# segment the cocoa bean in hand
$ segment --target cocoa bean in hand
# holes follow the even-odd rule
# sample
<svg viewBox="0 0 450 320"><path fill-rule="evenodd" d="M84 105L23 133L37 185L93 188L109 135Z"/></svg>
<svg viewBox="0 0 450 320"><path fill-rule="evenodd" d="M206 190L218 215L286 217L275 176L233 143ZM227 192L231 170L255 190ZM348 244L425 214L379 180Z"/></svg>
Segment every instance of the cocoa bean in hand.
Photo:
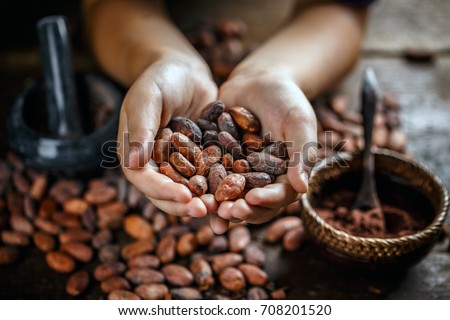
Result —
<svg viewBox="0 0 450 320"><path fill-rule="evenodd" d="M171 139L171 143L175 150L179 152L193 164L196 157L201 151L201 149L185 135L179 132L174 132L172 135Z"/></svg>
<svg viewBox="0 0 450 320"><path fill-rule="evenodd" d="M207 179L203 176L199 175L195 175L189 179L189 185L188 183L189 188L194 195L199 196L200 196L206 193L208 188L208 184Z"/></svg>
<svg viewBox="0 0 450 320"><path fill-rule="evenodd" d="M143 284L136 287L135 292L140 298L147 300L160 300L165 298L165 297L168 293L169 292L167 286L163 284Z"/></svg>
<svg viewBox="0 0 450 320"><path fill-rule="evenodd" d="M223 155L222 160L222 164L226 171L231 171L233 168L233 161L234 163L233 156L229 153L227 153Z"/></svg>
<svg viewBox="0 0 450 320"><path fill-rule="evenodd" d="M203 119L213 122L215 122L224 111L225 108L223 102L219 100L217 100L210 103L201 111L200 118Z"/></svg>
<svg viewBox="0 0 450 320"><path fill-rule="evenodd" d="M182 286L180 287L188 286L192 283L194 279L192 274L188 269L183 266L176 264L168 264L164 266L163 266L161 270L165 277L168 283L175 286Z"/></svg>
<svg viewBox="0 0 450 320"><path fill-rule="evenodd" d="M170 151L170 143L173 132L170 128L163 128L159 136L155 141L155 143L153 149L153 155L152 157L154 161L158 164L169 161Z"/></svg>
<svg viewBox="0 0 450 320"><path fill-rule="evenodd" d="M223 165L216 163L211 168L208 177L209 186L209 190L211 194L215 195L216 192L218 187L221 182L227 175L226 171Z"/></svg>
<svg viewBox="0 0 450 320"><path fill-rule="evenodd" d="M207 131L211 131L218 132L218 128L215 122L212 122L208 120L204 119L199 119L197 122L197 124L202 130Z"/></svg>
<svg viewBox="0 0 450 320"><path fill-rule="evenodd" d="M223 112L219 117L217 121L218 127L220 131L226 132L230 134L233 138L237 140L239 139L239 135L238 128L236 124L230 114L226 112Z"/></svg>
<svg viewBox="0 0 450 320"><path fill-rule="evenodd" d="M195 159L195 168L197 169L197 173L198 175L207 176L209 173L211 167L216 163L220 161L222 154L221 149L218 147L214 145L210 146L209 146L202 151Z"/></svg>
<svg viewBox="0 0 450 320"><path fill-rule="evenodd" d="M263 150L264 143L264 139L260 136L252 133L245 133L242 138L243 146L244 151L248 154L252 152L258 152Z"/></svg>
<svg viewBox="0 0 450 320"><path fill-rule="evenodd" d="M220 282L225 289L232 291L240 291L244 289L246 284L244 276L240 270L236 268L232 267L226 267L220 274L219 278Z"/></svg>
<svg viewBox="0 0 450 320"><path fill-rule="evenodd" d="M243 175L237 174L230 174L222 180L217 188L215 195L216 201L221 202L236 199L244 189L245 185L245 179Z"/></svg>
<svg viewBox="0 0 450 320"><path fill-rule="evenodd" d="M264 152L255 152L248 155L247 160L255 171L267 173L273 175L279 175L287 173L286 161L277 157Z"/></svg>
<svg viewBox="0 0 450 320"><path fill-rule="evenodd" d="M285 143L283 142L278 141L266 147L263 151L276 157L284 159L288 157L288 153L287 148Z"/></svg>
<svg viewBox="0 0 450 320"><path fill-rule="evenodd" d="M46 261L48 266L55 271L61 273L68 273L72 272L75 268L75 261L68 255L64 253L56 251L51 251L53 252L48 252L46 255Z"/></svg>
<svg viewBox="0 0 450 320"><path fill-rule="evenodd" d="M174 133L177 132L181 133L188 137L189 139L197 144L201 143L202 134L201 130L196 123L189 119L182 117L175 117L169 122L168 126Z"/></svg>
<svg viewBox="0 0 450 320"><path fill-rule="evenodd" d="M108 300L140 300L140 297L132 292L125 290L118 289L111 291L108 296Z"/></svg>
<svg viewBox="0 0 450 320"><path fill-rule="evenodd" d="M136 214L126 216L122 224L126 233L135 239L150 239L154 238L154 234L153 229L151 224L141 216Z"/></svg>
<svg viewBox="0 0 450 320"><path fill-rule="evenodd" d="M89 276L87 272L85 271L80 271L73 273L69 278L66 284L66 293L72 296L78 296L86 290L89 284Z"/></svg>
<svg viewBox="0 0 450 320"><path fill-rule="evenodd" d="M229 112L232 117L239 127L246 131L248 131L254 133L259 132L261 127L260 124L259 120L247 109L243 107L237 106L230 109Z"/></svg>
<svg viewBox="0 0 450 320"><path fill-rule="evenodd" d="M231 153L234 159L237 159L244 158L242 151L242 148L240 144L232 135L225 131L220 131L218 137L219 137L219 141L224 148L230 153Z"/></svg>
<svg viewBox="0 0 450 320"><path fill-rule="evenodd" d="M169 156L170 163L176 171L185 177L188 178L192 177L196 172L196 169L193 164L190 163L182 154L178 152L174 152Z"/></svg>
<svg viewBox="0 0 450 320"><path fill-rule="evenodd" d="M159 168L161 173L167 176L173 180L175 182L180 183L186 186L189 186L188 180L176 171L175 170L170 164L166 162L162 162Z"/></svg>
<svg viewBox="0 0 450 320"><path fill-rule="evenodd" d="M251 171L251 168L247 160L241 159L240 160L236 160L233 164L233 172L238 173L247 173Z"/></svg>
<svg viewBox="0 0 450 320"><path fill-rule="evenodd" d="M272 182L271 179L270 175L264 172L251 172L247 173L242 173L246 180L245 188L248 189L256 188L260 188L264 187Z"/></svg>

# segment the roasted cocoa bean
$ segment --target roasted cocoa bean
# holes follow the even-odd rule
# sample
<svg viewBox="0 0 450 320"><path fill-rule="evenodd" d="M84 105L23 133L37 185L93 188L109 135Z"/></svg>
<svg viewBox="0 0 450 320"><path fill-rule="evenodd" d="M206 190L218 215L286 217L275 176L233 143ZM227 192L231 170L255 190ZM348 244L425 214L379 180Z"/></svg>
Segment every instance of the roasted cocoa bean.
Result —
<svg viewBox="0 0 450 320"><path fill-rule="evenodd" d="M248 155L247 160L255 171L262 172L273 175L279 175L283 174L287 172L286 161L282 159L264 152L255 152Z"/></svg>
<svg viewBox="0 0 450 320"><path fill-rule="evenodd" d="M61 273L72 273L75 268L75 262L73 258L66 254L58 251L51 251L46 254L46 262L49 267L55 271Z"/></svg>
<svg viewBox="0 0 450 320"><path fill-rule="evenodd" d="M14 246L28 246L29 244L29 240L28 236L22 233L15 231L8 230L5 230L1 231L1 239L4 244Z"/></svg>
<svg viewBox="0 0 450 320"><path fill-rule="evenodd" d="M88 262L92 259L93 253L93 252L92 248L80 242L67 242L69 243L65 243L60 246L60 250L68 254L77 260L84 262Z"/></svg>
<svg viewBox="0 0 450 320"><path fill-rule="evenodd" d="M200 196L206 193L208 189L208 182L206 178L206 177L199 175L195 175L189 179L189 188L194 195L199 196Z"/></svg>
<svg viewBox="0 0 450 320"><path fill-rule="evenodd" d="M242 148L239 142L229 133L225 131L221 131L218 136L220 144L224 147L227 152L231 153L234 159L239 159L244 158Z"/></svg>
<svg viewBox="0 0 450 320"><path fill-rule="evenodd" d="M118 276L114 276L105 280L100 283L100 288L103 293L109 293L115 290L127 290L131 289L131 287L129 283L125 278Z"/></svg>
<svg viewBox="0 0 450 320"><path fill-rule="evenodd" d="M11 228L15 231L28 235L32 235L34 228L30 221L23 216L15 214L11 216L9 220Z"/></svg>
<svg viewBox="0 0 450 320"><path fill-rule="evenodd" d="M247 173L242 173L243 177L244 176L246 181L245 186L246 189L259 188L260 188L264 187L272 182L270 175L264 172L249 172Z"/></svg>
<svg viewBox="0 0 450 320"><path fill-rule="evenodd" d="M134 257L129 260L128 261L128 267L131 268L155 268L155 269L159 268L160 264L160 260L157 256L147 254Z"/></svg>
<svg viewBox="0 0 450 320"><path fill-rule="evenodd" d="M203 119L207 120L211 122L215 122L224 111L225 107L222 101L218 100L217 100L210 103L201 111L200 118Z"/></svg>
<svg viewBox="0 0 450 320"><path fill-rule="evenodd" d="M105 280L111 277L120 275L121 274L126 270L126 266L121 262L117 261L111 261L109 262L105 262L97 266L94 270L94 278L98 281L100 282Z"/></svg>
<svg viewBox="0 0 450 320"><path fill-rule="evenodd" d="M288 216L279 219L275 221L271 224L267 230L266 237L265 236L266 241L273 243L278 241L285 235L287 231L295 227L299 227L302 223L301 219L297 217L293 216Z"/></svg>
<svg viewBox="0 0 450 320"><path fill-rule="evenodd" d="M17 248L9 246L0 246L0 265L12 264L13 263L19 258L19 252Z"/></svg>
<svg viewBox="0 0 450 320"><path fill-rule="evenodd" d="M188 269L183 266L176 264L167 264L161 268L161 270L165 277L168 283L174 286L179 286L183 287L191 285L194 279L192 274Z"/></svg>
<svg viewBox="0 0 450 320"><path fill-rule="evenodd" d="M215 195L216 192L219 185L222 181L227 175L227 174L223 165L215 163L211 168L208 177L209 188L209 192L214 195Z"/></svg>
<svg viewBox="0 0 450 320"><path fill-rule="evenodd" d="M132 214L134 215L129 215L124 219L123 224L124 229L126 233L135 239L153 239L155 235L152 227L150 223L141 216L136 214Z"/></svg>
<svg viewBox="0 0 450 320"><path fill-rule="evenodd" d="M89 285L89 274L85 271L77 271L71 275L67 281L65 289L67 294L71 295L72 296L78 296L86 290Z"/></svg>
<svg viewBox="0 0 450 320"><path fill-rule="evenodd" d="M228 267L232 267L236 266L241 263L243 259L242 255L235 253L224 253L213 256L211 259L211 265L213 270L215 274L219 274L222 270Z"/></svg>
<svg viewBox="0 0 450 320"><path fill-rule="evenodd" d="M221 181L215 193L215 197L216 201L221 202L236 199L239 195L244 189L245 185L245 179L243 175L237 174L230 174Z"/></svg>
<svg viewBox="0 0 450 320"><path fill-rule="evenodd" d="M181 133L186 136L192 141L198 144L201 142L202 134L201 130L196 123L189 119L182 117L175 117L169 122L168 126L174 133L178 132Z"/></svg>
<svg viewBox="0 0 450 320"><path fill-rule="evenodd" d="M110 292L108 296L108 300L140 300L140 297L136 294L130 291L124 290L118 289L120 290L114 290Z"/></svg>
<svg viewBox="0 0 450 320"><path fill-rule="evenodd" d="M159 136L155 141L153 149L153 155L152 157L154 161L158 164L169 161L170 151L170 147L171 147L170 143L173 132L170 128L163 128Z"/></svg>
<svg viewBox="0 0 450 320"><path fill-rule="evenodd" d="M248 283L252 285L260 286L264 286L267 282L268 280L268 276L266 272L261 269L257 266L251 264L245 263L243 263L238 266L238 268L244 275L247 282Z"/></svg>
<svg viewBox="0 0 450 320"><path fill-rule="evenodd" d="M167 286L163 284L142 284L135 288L135 293L141 298L145 300L159 300L164 299L169 292Z"/></svg>
<svg viewBox="0 0 450 320"><path fill-rule="evenodd" d="M219 117L217 120L217 124L220 131L229 133L234 139L239 140L239 135L238 128L235 122L229 113L225 112L223 112Z"/></svg>
<svg viewBox="0 0 450 320"><path fill-rule="evenodd" d="M147 253L152 252L155 246L155 240L153 237L152 239L148 239L140 240L130 243L122 247L121 251L121 255L124 260L128 260L136 256L138 256Z"/></svg>
<svg viewBox="0 0 450 320"><path fill-rule="evenodd" d="M189 183L187 179L177 172L172 166L172 165L166 162L162 162L159 168L161 173L172 179L175 183L180 183L188 187Z"/></svg>
<svg viewBox="0 0 450 320"><path fill-rule="evenodd" d="M224 288L230 291L240 291L244 289L246 284L244 276L240 270L236 268L232 267L227 267L220 273L219 278L220 282Z"/></svg>
<svg viewBox="0 0 450 320"><path fill-rule="evenodd" d="M174 237L175 236L167 235L162 238L161 239L158 244L156 249L156 253L162 263L165 264L171 262L175 259L176 251L176 241Z"/></svg>
<svg viewBox="0 0 450 320"><path fill-rule="evenodd" d="M242 251L250 244L251 238L250 232L248 228L244 226L237 226L229 230L228 234L230 246L230 251L235 252L240 252Z"/></svg>
<svg viewBox="0 0 450 320"><path fill-rule="evenodd" d="M46 233L38 231L33 234L33 240L36 247L40 250L44 252L46 252L54 250L55 246L55 242L54 238L50 235Z"/></svg>
<svg viewBox="0 0 450 320"><path fill-rule="evenodd" d="M245 260L247 263L255 265L260 266L264 265L265 261L265 255L263 251L258 247L254 244L250 244L245 248L244 253Z"/></svg>
<svg viewBox="0 0 450 320"><path fill-rule="evenodd" d="M251 133L245 133L242 138L242 147L246 154L250 154L252 152L258 152L263 150L264 144L264 140L261 136Z"/></svg>
<svg viewBox="0 0 450 320"><path fill-rule="evenodd" d="M180 237L176 246L176 250L179 256L183 257L191 255L197 248L197 242L194 233L190 232L184 234Z"/></svg>
<svg viewBox="0 0 450 320"><path fill-rule="evenodd" d="M297 249L302 246L305 242L306 241L306 237L304 227L302 223L300 226L293 228L286 232L284 236L283 237L283 248L288 251L293 251Z"/></svg>
<svg viewBox="0 0 450 320"><path fill-rule="evenodd" d="M191 287L187 287L183 288L175 288L170 290L171 295L173 299L180 300L198 300L202 299L202 296L199 290L196 289Z"/></svg>
<svg viewBox="0 0 450 320"><path fill-rule="evenodd" d="M159 271L148 268L131 268L125 273L125 277L129 280L134 284L137 285L147 283L163 283L165 279L163 274Z"/></svg>
<svg viewBox="0 0 450 320"><path fill-rule="evenodd" d="M244 130L249 132L256 133L260 131L261 127L259 120L247 109L243 107L237 106L236 107L232 107L229 111L229 112L231 116L239 127Z"/></svg>
<svg viewBox="0 0 450 320"><path fill-rule="evenodd" d="M207 176L209 173L210 169L213 165L221 160L222 153L220 148L214 145L206 148L196 157L195 162L195 168L197 169L197 173L198 175Z"/></svg>
<svg viewBox="0 0 450 320"><path fill-rule="evenodd" d="M169 159L172 166L176 171L185 177L188 178L192 177L196 172L196 167L185 158L182 154L178 152L175 152L171 154Z"/></svg>
<svg viewBox="0 0 450 320"><path fill-rule="evenodd" d="M171 138L171 143L175 150L179 152L193 164L196 157L201 151L201 149L185 135L179 132L174 132Z"/></svg>
<svg viewBox="0 0 450 320"><path fill-rule="evenodd" d="M234 164L233 156L229 153L227 153L223 155L222 160L222 164L226 171L231 171L233 167L233 162Z"/></svg>
<svg viewBox="0 0 450 320"><path fill-rule="evenodd" d="M247 173L251 171L251 168L247 160L241 159L240 160L236 160L233 164L233 172L238 173Z"/></svg>

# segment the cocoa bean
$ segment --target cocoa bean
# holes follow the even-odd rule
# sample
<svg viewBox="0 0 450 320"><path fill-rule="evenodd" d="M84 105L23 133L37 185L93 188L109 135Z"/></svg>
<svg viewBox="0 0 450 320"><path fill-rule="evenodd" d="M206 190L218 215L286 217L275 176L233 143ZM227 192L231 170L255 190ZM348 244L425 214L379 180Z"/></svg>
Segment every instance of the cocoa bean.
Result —
<svg viewBox="0 0 450 320"><path fill-rule="evenodd" d="M109 293L115 290L127 290L131 289L131 287L129 283L125 278L118 276L114 276L105 280L100 283L100 288L103 293Z"/></svg>
<svg viewBox="0 0 450 320"><path fill-rule="evenodd" d="M125 273L125 277L129 280L134 284L137 285L147 283L163 283L165 279L163 274L161 272L148 268L131 268Z"/></svg>
<svg viewBox="0 0 450 320"><path fill-rule="evenodd" d="M196 123L189 119L182 117L175 117L169 122L168 126L174 133L178 132L181 133L186 136L192 141L193 141L198 144L201 142L202 133L201 130Z"/></svg>
<svg viewBox="0 0 450 320"><path fill-rule="evenodd" d="M218 100L217 100L210 103L201 111L200 118L203 119L207 120L211 122L215 122L224 111L225 107L222 101Z"/></svg>
<svg viewBox="0 0 450 320"><path fill-rule="evenodd" d="M173 132L170 128L163 128L159 136L155 141L153 149L153 155L152 157L154 161L158 164L169 161L170 151L170 143Z"/></svg>
<svg viewBox="0 0 450 320"><path fill-rule="evenodd" d="M34 228L32 224L25 217L20 215L15 214L11 216L9 220L10 225L13 230L27 235L32 235Z"/></svg>
<svg viewBox="0 0 450 320"><path fill-rule="evenodd" d="M18 193L11 190L6 193L6 201L7 207L10 213L13 214L22 214L23 210L23 196Z"/></svg>
<svg viewBox="0 0 450 320"><path fill-rule="evenodd" d="M163 266L161 270L165 277L168 283L174 286L179 286L183 287L191 285L194 279L192 274L188 269L183 266L176 264L168 264L164 266Z"/></svg>
<svg viewBox="0 0 450 320"><path fill-rule="evenodd" d="M173 299L180 300L198 300L202 299L202 296L199 290L190 287L186 287L184 288L175 288L170 290L171 295Z"/></svg>
<svg viewBox="0 0 450 320"><path fill-rule="evenodd" d="M63 208L66 213L81 216L89 207L88 203L85 201L81 199L75 198L67 200L63 203Z"/></svg>
<svg viewBox="0 0 450 320"><path fill-rule="evenodd" d="M242 255L235 253L224 253L213 256L211 259L211 265L213 270L215 274L218 274L223 270L228 267L232 267L236 266L241 263L243 259Z"/></svg>
<svg viewBox="0 0 450 320"><path fill-rule="evenodd" d="M55 245L55 241L53 237L50 235L46 233L38 231L33 234L33 240L36 247L40 250L44 252L46 252L54 250Z"/></svg>
<svg viewBox="0 0 450 320"><path fill-rule="evenodd" d="M229 112L232 117L239 127L244 130L250 132L255 133L260 131L261 127L259 120L247 109L243 107L237 106L230 109Z"/></svg>
<svg viewBox="0 0 450 320"><path fill-rule="evenodd" d="M226 171L231 171L233 167L233 162L234 164L233 156L229 153L227 153L223 155L222 160L222 164Z"/></svg>
<svg viewBox="0 0 450 320"><path fill-rule="evenodd" d="M71 275L67 281L65 291L66 289L66 293L72 296L78 296L84 292L87 288L89 285L89 274L85 271L77 271Z"/></svg>
<svg viewBox="0 0 450 320"><path fill-rule="evenodd" d="M168 293L169 292L167 286L163 284L142 284L135 288L135 293L141 298L145 300L157 300L164 299L164 298Z"/></svg>
<svg viewBox="0 0 450 320"><path fill-rule="evenodd" d="M74 228L72 229L68 229L65 231L60 233L59 236L59 242L62 244L70 242L86 242L91 240L92 238L92 234L87 231L83 229L78 228Z"/></svg>
<svg viewBox="0 0 450 320"><path fill-rule="evenodd" d="M205 119L200 119L197 121L197 125L204 131L213 131L218 132L218 128L216 123Z"/></svg>
<svg viewBox="0 0 450 320"><path fill-rule="evenodd" d="M19 258L19 252L17 248L9 246L0 246L0 265L12 264L13 263Z"/></svg>
<svg viewBox="0 0 450 320"><path fill-rule="evenodd" d="M255 171L262 172L273 175L279 175L287 173L286 161L282 159L264 152L256 152L248 155L247 160Z"/></svg>
<svg viewBox="0 0 450 320"><path fill-rule="evenodd" d="M258 247L254 244L250 244L245 248L244 253L245 261L250 264L254 264L255 265L260 266L264 265L265 261L265 255L263 251Z"/></svg>
<svg viewBox="0 0 450 320"><path fill-rule="evenodd" d="M218 133L217 131L207 130L205 132L204 130L202 141L204 149L205 148L214 145L220 147L221 147L221 145L219 141Z"/></svg>
<svg viewBox="0 0 450 320"><path fill-rule="evenodd" d="M176 250L179 256L183 257L191 255L196 249L197 247L197 242L194 233L190 232L184 234L180 237L176 246Z"/></svg>
<svg viewBox="0 0 450 320"><path fill-rule="evenodd" d="M120 275L121 274L126 270L126 266L121 262L117 261L111 261L109 262L105 262L97 266L94 270L94 278L98 281L100 282L105 280L111 277Z"/></svg>
<svg viewBox="0 0 450 320"><path fill-rule="evenodd" d="M198 286L199 290L203 291L207 290L214 285L214 278L212 272L211 266L209 264L206 260L201 258L197 258L192 260L189 267L194 277L195 282Z"/></svg>
<svg viewBox="0 0 450 320"><path fill-rule="evenodd" d="M203 176L199 175L195 175L189 179L189 188L194 195L199 196L200 196L206 193L208 189L208 184L207 179Z"/></svg>
<svg viewBox="0 0 450 320"><path fill-rule="evenodd" d="M98 184L94 187L89 188L85 194L84 195L84 200L91 204L93 204L97 205L107 203L111 201L115 198L117 197L117 189L105 183L102 183Z"/></svg>
<svg viewBox="0 0 450 320"><path fill-rule="evenodd" d="M208 251L212 253L217 253L224 252L228 250L228 241L226 237L224 236L214 236L210 243L209 242Z"/></svg>
<svg viewBox="0 0 450 320"><path fill-rule="evenodd" d="M28 193L30 188L30 185L27 179L23 176L21 172L17 172L17 171L12 173L12 182L14 186L19 193L24 194Z"/></svg>
<svg viewBox="0 0 450 320"><path fill-rule="evenodd" d="M155 235L154 234L151 224L146 221L142 216L135 214L129 215L124 219L123 224L124 229L126 233L135 239L153 239Z"/></svg>
<svg viewBox="0 0 450 320"><path fill-rule="evenodd" d="M46 254L46 262L49 267L55 271L61 273L72 273L75 268L75 262L73 258L66 254L58 251L51 251Z"/></svg>
<svg viewBox="0 0 450 320"><path fill-rule="evenodd" d="M62 213L56 213L52 215L52 220L58 225L63 228L81 228L82 226L80 221L78 217L77 216L69 215Z"/></svg>
<svg viewBox="0 0 450 320"><path fill-rule="evenodd" d="M301 247L306 240L306 237L304 227L302 223L300 226L293 228L286 232L286 233L283 237L283 248L288 251L293 251Z"/></svg>
<svg viewBox="0 0 450 320"><path fill-rule="evenodd" d="M197 168L197 173L198 175L207 176L209 173L210 169L213 165L221 160L222 153L220 148L214 145L206 148L195 158L195 168Z"/></svg>
<svg viewBox="0 0 450 320"><path fill-rule="evenodd" d="M263 150L264 143L264 139L260 136L252 133L245 133L242 138L243 148L247 155L248 154L252 152L258 152Z"/></svg>
<svg viewBox="0 0 450 320"><path fill-rule="evenodd" d="M101 247L98 252L98 256L100 261L102 262L106 262L115 261L119 260L120 252L120 247L117 245L112 244L108 244Z"/></svg>
<svg viewBox="0 0 450 320"><path fill-rule="evenodd" d="M68 254L77 260L84 262L88 262L92 259L93 253L93 249L88 246L80 242L68 242L66 243L65 243L60 246L60 250Z"/></svg>
<svg viewBox="0 0 450 320"><path fill-rule="evenodd" d="M214 234L210 226L208 225L204 225L198 229L195 236L196 236L197 243L200 245L205 245L209 244L214 237Z"/></svg>
<svg viewBox="0 0 450 320"><path fill-rule="evenodd" d="M129 260L128 261L128 267L131 268L159 268L160 264L160 260L157 256L147 254L134 257Z"/></svg>
<svg viewBox="0 0 450 320"><path fill-rule="evenodd" d="M22 233L15 231L8 230L5 230L1 231L1 240L2 240L4 244L8 245L17 246L28 246L29 244L29 240L28 236Z"/></svg>
<svg viewBox="0 0 450 320"><path fill-rule="evenodd" d="M38 215L39 217L48 219L49 218L56 212L56 202L50 198L44 198L39 204Z"/></svg>
<svg viewBox="0 0 450 320"><path fill-rule="evenodd" d="M32 199L39 200L42 198L47 188L48 179L46 174L39 174L33 181L33 182L30 189L30 195Z"/></svg>
<svg viewBox="0 0 450 320"><path fill-rule="evenodd" d="M126 290L122 290L121 289L117 290L114 290L110 292L108 296L108 300L140 300L140 297L134 293Z"/></svg>
<svg viewBox="0 0 450 320"><path fill-rule="evenodd" d="M189 184L188 180L176 171L175 170L170 164L166 162L162 162L159 168L161 173L167 176L173 180L174 182L184 184L182 185L188 186Z"/></svg>
<svg viewBox="0 0 450 320"><path fill-rule="evenodd" d="M8 151L6 156L8 161L16 171L23 171L25 167L23 162L18 155L10 151Z"/></svg>
<svg viewBox="0 0 450 320"><path fill-rule="evenodd" d="M156 249L156 253L162 263L165 264L171 262L175 259L176 249L176 241L174 237L170 235L167 235L162 238L161 239L158 244Z"/></svg>
<svg viewBox="0 0 450 320"><path fill-rule="evenodd" d="M159 232L164 229L167 225L167 223L166 214L165 214L161 212L158 212L154 215L152 223L155 232Z"/></svg>
<svg viewBox="0 0 450 320"><path fill-rule="evenodd" d="M155 246L155 240L153 237L152 239L148 239L140 240L130 243L122 247L121 251L121 255L124 260L128 260L136 256L138 256L153 251L153 250Z"/></svg>
<svg viewBox="0 0 450 320"><path fill-rule="evenodd" d="M225 132L226 132L231 135L234 139L238 140L239 139L239 135L238 128L235 122L231 116L228 112L222 112L222 113L217 120L217 124L220 131Z"/></svg>
<svg viewBox="0 0 450 320"><path fill-rule="evenodd" d="M239 195L244 189L245 185L245 179L243 175L237 174L230 174L221 181L215 193L215 197L216 201L220 202L232 200L236 199Z"/></svg>
<svg viewBox="0 0 450 320"><path fill-rule="evenodd" d="M97 215L98 219L97 223L99 228L101 229L105 228L118 229L121 225L124 216L128 208L123 202L114 202L102 205L97 208Z"/></svg>
<svg viewBox="0 0 450 320"><path fill-rule="evenodd" d="M55 199L59 203L63 203L69 199L78 197L81 195L82 187L78 181L72 180L61 179L56 182L50 189L49 193L51 197Z"/></svg>
<svg viewBox="0 0 450 320"><path fill-rule="evenodd" d="M41 230L52 235L57 235L61 231L60 227L56 224L46 219L38 217L34 222L35 226Z"/></svg>
<svg viewBox="0 0 450 320"><path fill-rule="evenodd" d="M234 159L239 159L244 158L242 148L239 142L229 133L225 131L221 131L218 136L220 144L227 150L227 152L231 153Z"/></svg>
<svg viewBox="0 0 450 320"><path fill-rule="evenodd" d="M286 145L286 143L282 142L279 141L272 144L263 149L263 153L264 152L279 158L285 159L288 157L288 153Z"/></svg>
<svg viewBox="0 0 450 320"><path fill-rule="evenodd" d="M36 207L34 201L29 196L25 195L23 199L23 207L24 215L29 219L30 219L34 220L36 217Z"/></svg>
<svg viewBox="0 0 450 320"><path fill-rule="evenodd" d="M93 247L97 249L99 249L112 241L112 236L113 238L111 231L108 229L102 229L94 235L91 242Z"/></svg>
<svg viewBox="0 0 450 320"><path fill-rule="evenodd" d="M266 272L261 269L257 266L251 264L243 263L238 266L238 268L243 274L248 284L259 286L263 286L267 283L268 279L268 276Z"/></svg>
<svg viewBox="0 0 450 320"><path fill-rule="evenodd" d="M228 234L230 246L230 251L235 252L240 252L242 251L250 244L251 238L250 232L248 228L244 226L238 226L229 230Z"/></svg>
<svg viewBox="0 0 450 320"><path fill-rule="evenodd" d="M201 151L201 149L185 135L179 132L174 132L171 138L171 143L175 150L179 152L193 164L196 157Z"/></svg>
<svg viewBox="0 0 450 320"><path fill-rule="evenodd" d="M267 293L263 288L259 287L252 287L248 290L247 294L247 298L250 300L267 300L269 299L269 295Z"/></svg>
<svg viewBox="0 0 450 320"><path fill-rule="evenodd" d="M190 163L182 154L178 152L175 152L170 155L170 163L175 170L182 175L187 178L191 177L196 173L196 169L193 164Z"/></svg>
<svg viewBox="0 0 450 320"><path fill-rule="evenodd" d="M271 292L271 298L274 299L286 299L286 293L285 288L282 288L275 290Z"/></svg>
<svg viewBox="0 0 450 320"><path fill-rule="evenodd" d="M224 288L230 291L240 291L244 289L246 284L244 276L240 270L236 268L232 267L227 267L220 273L219 278L220 282Z"/></svg>
<svg viewBox="0 0 450 320"><path fill-rule="evenodd" d="M89 208L89 209L85 211L81 218L82 224L84 227L86 229L91 232L94 232L96 228L97 222L97 216L92 208Z"/></svg>
<svg viewBox="0 0 450 320"><path fill-rule="evenodd" d="M278 241L285 235L287 231L295 227L299 227L302 223L301 219L297 217L293 216L288 216L279 219L275 221L271 224L267 230L266 237L265 236L266 241L273 243Z"/></svg>
<svg viewBox="0 0 450 320"><path fill-rule="evenodd" d="M245 178L246 181L245 186L246 189L259 188L260 188L264 187L272 182L270 175L264 172L249 172L247 173L242 173L242 174Z"/></svg>
<svg viewBox="0 0 450 320"><path fill-rule="evenodd" d="M227 174L223 165L215 163L211 168L208 177L209 186L209 190L211 194L215 195L216 192L219 185L222 181L227 175Z"/></svg>
<svg viewBox="0 0 450 320"><path fill-rule="evenodd" d="M240 160L236 160L233 164L233 172L238 173L247 173L251 171L251 168L247 160L241 159Z"/></svg>

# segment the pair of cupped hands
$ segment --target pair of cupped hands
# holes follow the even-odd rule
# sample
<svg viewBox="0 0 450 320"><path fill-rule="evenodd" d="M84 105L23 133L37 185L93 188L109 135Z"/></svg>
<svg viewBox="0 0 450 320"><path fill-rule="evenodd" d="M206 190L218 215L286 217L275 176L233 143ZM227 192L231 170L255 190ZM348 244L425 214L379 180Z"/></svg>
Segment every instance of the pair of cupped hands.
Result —
<svg viewBox="0 0 450 320"><path fill-rule="evenodd" d="M155 206L169 214L180 216L202 217L209 214L211 227L215 233L221 234L227 231L230 222L246 221L257 224L268 221L278 214L282 208L297 200L308 188L308 180L311 167L315 160L315 148L307 148L316 142L316 120L311 105L299 87L285 69L254 71L236 68L227 81L218 88L212 79L210 69L204 64L195 64L185 59L160 59L148 67L129 89L122 106L118 134L120 161L127 179L148 197ZM151 158L153 143L159 129L167 126L172 117L181 116L197 120L202 109L209 103L218 99L223 101L226 107L242 106L250 110L260 119L263 134L270 133L273 141L287 141L290 160L287 174L278 176L274 184L250 190L243 199L218 203L212 194L206 194L200 197L193 197L188 188L159 173L158 167ZM124 139L142 145L141 151L134 147L124 151Z"/></svg>

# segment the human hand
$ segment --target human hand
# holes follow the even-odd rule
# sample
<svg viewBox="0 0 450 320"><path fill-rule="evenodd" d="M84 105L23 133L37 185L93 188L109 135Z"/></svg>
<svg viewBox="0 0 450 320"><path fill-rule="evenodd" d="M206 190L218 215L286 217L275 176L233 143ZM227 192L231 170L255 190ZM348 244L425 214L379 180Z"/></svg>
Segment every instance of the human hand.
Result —
<svg viewBox="0 0 450 320"><path fill-rule="evenodd" d="M217 98L217 87L212 79L207 66L182 56L169 59L161 59L148 67L130 88L123 102L120 114L118 137L119 144L118 153L120 162L127 179L149 198L156 207L170 214L184 216L202 217L208 212L217 211L217 205L212 195L205 195L199 198L193 197L190 191L186 186L174 182L166 176L160 173L157 165L151 158L154 140L159 128L166 127L172 117L181 116L195 119L206 105Z"/></svg>
<svg viewBox="0 0 450 320"><path fill-rule="evenodd" d="M217 233L224 233L228 227L228 221L238 221L242 220L256 224L263 223L273 218L282 208L299 199L300 194L307 192L309 174L316 157L315 144L317 140L317 132L315 115L309 102L301 90L287 73L277 71L252 74L235 74L221 86L219 93L219 99L223 101L227 107L242 106L253 112L260 120L262 127L262 135L270 133L272 141L283 141L287 142L289 158L290 158L287 174L278 176L275 183L262 188L256 188L249 191L244 198L234 202L227 201L220 204L217 215L211 223L213 230Z"/></svg>

